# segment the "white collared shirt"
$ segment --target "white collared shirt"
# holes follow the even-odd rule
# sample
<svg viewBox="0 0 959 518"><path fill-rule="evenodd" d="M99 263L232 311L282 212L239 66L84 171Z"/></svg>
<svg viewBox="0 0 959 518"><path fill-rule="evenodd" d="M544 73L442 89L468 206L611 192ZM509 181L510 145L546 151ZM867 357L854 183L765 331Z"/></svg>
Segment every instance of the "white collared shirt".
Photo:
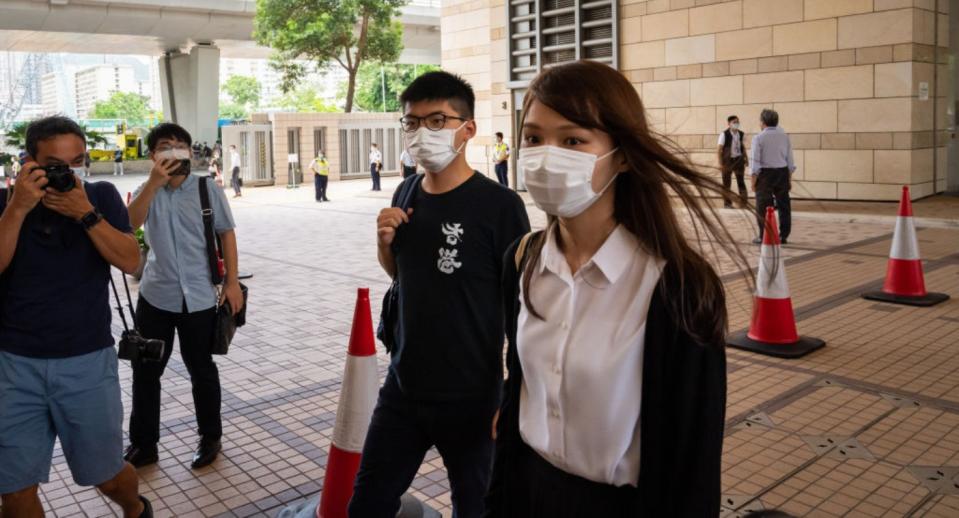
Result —
<svg viewBox="0 0 959 518"><path fill-rule="evenodd" d="M564 255L557 246L555 232L550 232L539 263L535 265L531 283L531 301L544 320L537 319L522 304L518 322L517 345L524 376L520 397L519 421L522 439L547 461L561 470L597 482L618 486L637 485L640 467L640 419L644 342L647 313L665 262L644 253L635 237L622 226L618 225L589 262L572 275Z"/></svg>

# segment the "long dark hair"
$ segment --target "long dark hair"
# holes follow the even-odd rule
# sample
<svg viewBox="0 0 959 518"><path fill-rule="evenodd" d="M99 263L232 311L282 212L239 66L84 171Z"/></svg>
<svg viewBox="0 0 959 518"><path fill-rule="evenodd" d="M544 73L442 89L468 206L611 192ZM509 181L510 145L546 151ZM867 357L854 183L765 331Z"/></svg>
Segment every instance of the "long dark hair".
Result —
<svg viewBox="0 0 959 518"><path fill-rule="evenodd" d="M696 169L677 146L648 127L644 107L634 87L620 73L605 65L589 61L581 61L547 69L534 79L525 96L522 118L524 122L532 103L539 102L583 128L600 130L610 135L624 157L628 168L615 179L614 219L633 234L648 254L667 260L660 287L679 287L678 292L666 292L667 311L676 320L678 328L701 344L723 344L727 321L723 285L713 268L700 252L691 245L673 208L670 190L686 209L696 242L702 248L705 240L714 250L717 243L746 272L749 268L745 257L735 244L732 235L706 200L709 193L729 199L731 195L717 182ZM543 232L529 244L528 265L538 264L548 232ZM534 268L526 267L523 276L524 303L531 313L540 317L531 304L530 287ZM550 215L547 230L555 229L558 219Z"/></svg>

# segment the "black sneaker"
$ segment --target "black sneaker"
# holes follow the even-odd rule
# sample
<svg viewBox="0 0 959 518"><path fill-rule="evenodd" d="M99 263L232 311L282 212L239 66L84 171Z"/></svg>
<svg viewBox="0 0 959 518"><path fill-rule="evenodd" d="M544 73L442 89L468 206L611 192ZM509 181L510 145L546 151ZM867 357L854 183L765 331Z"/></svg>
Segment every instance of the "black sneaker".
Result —
<svg viewBox="0 0 959 518"><path fill-rule="evenodd" d="M140 468L158 462L158 452L156 448L149 449L141 448L132 444L126 448L123 459L132 465L136 468Z"/></svg>
<svg viewBox="0 0 959 518"><path fill-rule="evenodd" d="M140 495L139 498L144 504L144 509L139 518L153 518L153 511L152 506L148 499Z"/></svg>
<svg viewBox="0 0 959 518"><path fill-rule="evenodd" d="M787 244L787 240L786 238L782 238L781 241L781 245L785 245Z"/></svg>
<svg viewBox="0 0 959 518"><path fill-rule="evenodd" d="M753 238L752 243L757 245L761 245L763 241L763 239L759 237L758 237L754 239Z"/></svg>

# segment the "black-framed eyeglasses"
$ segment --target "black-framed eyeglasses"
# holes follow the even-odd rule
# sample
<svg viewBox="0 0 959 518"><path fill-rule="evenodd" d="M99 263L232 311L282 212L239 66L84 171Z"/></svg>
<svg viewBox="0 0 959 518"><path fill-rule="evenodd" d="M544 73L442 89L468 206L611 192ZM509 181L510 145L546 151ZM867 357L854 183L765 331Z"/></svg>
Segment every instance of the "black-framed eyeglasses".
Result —
<svg viewBox="0 0 959 518"><path fill-rule="evenodd" d="M415 132L425 121L425 127L432 131L439 131L445 128L448 119L452 119L466 122L470 119L460 117L447 115L442 113L435 113L423 117L419 117L411 115L404 116L400 120L401 125L403 130L407 132Z"/></svg>

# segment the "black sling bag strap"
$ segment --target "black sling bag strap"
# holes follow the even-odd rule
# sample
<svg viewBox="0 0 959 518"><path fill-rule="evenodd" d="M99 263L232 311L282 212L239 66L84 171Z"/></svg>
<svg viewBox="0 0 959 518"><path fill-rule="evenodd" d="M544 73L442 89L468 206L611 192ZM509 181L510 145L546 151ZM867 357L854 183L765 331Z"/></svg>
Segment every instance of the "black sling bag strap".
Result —
<svg viewBox="0 0 959 518"><path fill-rule="evenodd" d="M219 256L217 251L220 247L219 239L214 230L213 215L213 211L210 204L209 193L207 187L207 177L200 177L200 193L201 207L208 260L213 284L220 285L223 281L219 266Z"/></svg>

